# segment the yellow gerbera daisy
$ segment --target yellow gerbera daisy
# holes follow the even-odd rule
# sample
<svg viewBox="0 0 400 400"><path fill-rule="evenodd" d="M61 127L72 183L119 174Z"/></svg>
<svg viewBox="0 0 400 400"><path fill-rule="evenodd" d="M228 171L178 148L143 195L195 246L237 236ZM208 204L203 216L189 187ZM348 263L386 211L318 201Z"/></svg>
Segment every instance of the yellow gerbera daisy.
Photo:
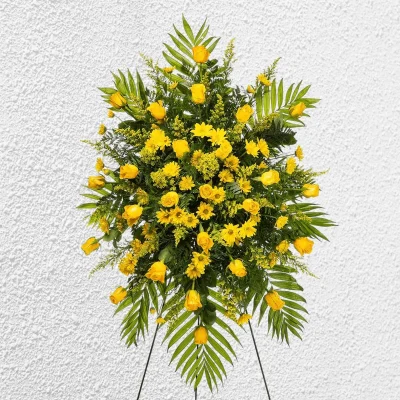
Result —
<svg viewBox="0 0 400 400"><path fill-rule="evenodd" d="M162 224L166 224L170 223L170 215L168 211L163 209L159 211L156 214L158 221Z"/></svg>
<svg viewBox="0 0 400 400"><path fill-rule="evenodd" d="M170 210L170 221L175 225L184 224L186 220L187 215L186 211L179 207L175 207L175 208Z"/></svg>
<svg viewBox="0 0 400 400"><path fill-rule="evenodd" d="M201 202L198 208L197 214L199 218L200 218L203 220L208 220L214 215L213 211L213 207L207 203Z"/></svg>
<svg viewBox="0 0 400 400"><path fill-rule="evenodd" d="M232 171L237 171L237 170L239 166L239 158L233 155L230 156L226 158L224 163L226 167L230 169Z"/></svg>
<svg viewBox="0 0 400 400"><path fill-rule="evenodd" d="M213 189L213 193L211 199L215 204L218 204L224 201L226 194L225 195L225 190L221 187L217 188L215 188Z"/></svg>
<svg viewBox="0 0 400 400"><path fill-rule="evenodd" d="M250 181L242 178L237 181L239 182L237 182L242 192L247 194L247 193L251 192L252 188Z"/></svg>
<svg viewBox="0 0 400 400"><path fill-rule="evenodd" d="M199 222L199 221L195 215L196 214L190 213L192 214L188 214L187 213L186 218L183 224L183 225L190 228L195 228Z"/></svg>
<svg viewBox="0 0 400 400"><path fill-rule="evenodd" d="M239 234L241 238L252 237L256 232L256 228L253 227L255 227L257 223L254 221L250 219L249 220L243 223L239 230Z"/></svg>
<svg viewBox="0 0 400 400"><path fill-rule="evenodd" d="M234 180L233 174L227 169L225 169L221 171L218 176L219 176L220 180L224 183L233 182Z"/></svg>
<svg viewBox="0 0 400 400"><path fill-rule="evenodd" d="M247 141L246 139L246 146L245 144L246 152L246 153L255 157L257 157L259 149L257 145L254 141Z"/></svg>
<svg viewBox="0 0 400 400"><path fill-rule="evenodd" d="M193 252L193 256L191 264L192 264L197 267L203 268L209 264L210 264L210 259L207 255L203 253Z"/></svg>

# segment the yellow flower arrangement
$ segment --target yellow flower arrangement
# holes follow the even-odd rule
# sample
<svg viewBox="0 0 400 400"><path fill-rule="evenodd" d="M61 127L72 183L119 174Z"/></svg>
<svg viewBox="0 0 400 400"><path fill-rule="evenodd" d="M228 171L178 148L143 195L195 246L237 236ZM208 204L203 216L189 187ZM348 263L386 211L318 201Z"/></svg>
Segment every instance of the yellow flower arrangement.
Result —
<svg viewBox="0 0 400 400"><path fill-rule="evenodd" d="M196 33L183 17L183 31L176 28L163 54L168 64L162 68L148 61L150 86L146 87L139 73L119 72L112 86L100 88L109 107L107 127L100 123L98 140L91 144L102 157L97 160L94 174L88 178L84 196L90 200L78 207L90 212L88 222L100 232L83 242L82 249L86 256L111 241L110 251L93 271L115 264L119 279L127 278L127 286L118 288L109 296L117 311L126 313L122 326L122 336L129 347L147 334L148 314L156 314L157 330L167 329L168 348L176 345L173 358L181 369L186 364L184 374L197 387L203 375L211 389L225 375L223 363L235 354L229 342L239 340L231 327L248 323L254 314L267 324L274 337L289 343L293 335L300 338L304 324L305 300L300 293L304 289L297 283L296 274L308 271L301 256L312 253L315 240L327 240L320 229L334 225L319 207L307 199L319 196L318 174L302 164L303 152L297 141L296 129L302 127L319 100L307 96L310 85L289 84L276 77L277 60L249 81L245 88L237 89L230 80L235 50L232 41L225 50L223 63L214 58L213 51L220 39L209 35L205 22ZM117 112L124 118L112 118ZM108 161L105 169L103 159Z"/></svg>

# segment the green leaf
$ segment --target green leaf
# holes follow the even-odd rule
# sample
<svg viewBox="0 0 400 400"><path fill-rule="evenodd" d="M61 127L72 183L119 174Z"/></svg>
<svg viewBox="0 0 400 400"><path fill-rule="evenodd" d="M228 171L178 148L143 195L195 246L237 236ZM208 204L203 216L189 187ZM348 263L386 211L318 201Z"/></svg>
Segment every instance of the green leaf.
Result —
<svg viewBox="0 0 400 400"><path fill-rule="evenodd" d="M226 371L222 362L218 356L214 351L209 345L206 345L204 346L207 352L214 362L219 368L224 375L227 376Z"/></svg>
<svg viewBox="0 0 400 400"><path fill-rule="evenodd" d="M206 49L210 52L208 53L212 53L212 52L215 48L220 40L220 38L218 38Z"/></svg>
<svg viewBox="0 0 400 400"><path fill-rule="evenodd" d="M193 343L193 336L192 334L188 334L186 338L179 344L175 350L171 359L170 363L172 363L175 358L191 343Z"/></svg>
<svg viewBox="0 0 400 400"><path fill-rule="evenodd" d="M185 32L193 45L195 43L195 39L193 33L193 32L189 24L186 20L182 14L182 20Z"/></svg>
<svg viewBox="0 0 400 400"><path fill-rule="evenodd" d="M233 355L233 356L237 358L235 353L232 347L225 337L219 332L217 330L210 326L207 327L207 328L210 333L217 339L218 339L220 343L224 345Z"/></svg>
<svg viewBox="0 0 400 400"><path fill-rule="evenodd" d="M233 362L229 355L219 343L215 341L212 337L208 336L208 341L213 348L224 358L231 364L233 365Z"/></svg>
<svg viewBox="0 0 400 400"><path fill-rule="evenodd" d="M188 332L190 328L194 325L197 319L197 317L195 314L194 317L191 319L179 329L177 333L172 337L168 344L168 349L174 345L184 334Z"/></svg>
<svg viewBox="0 0 400 400"><path fill-rule="evenodd" d="M78 209L92 209L97 207L98 206L97 203L83 203L76 207Z"/></svg>
<svg viewBox="0 0 400 400"><path fill-rule="evenodd" d="M176 367L175 371L177 371L181 366L193 352L197 347L196 346L193 342L192 345L188 347L187 348L182 356L179 360ZM176 350L178 349L180 345L179 345ZM188 337L190 338L189 335ZM172 363L172 360L171 361Z"/></svg>

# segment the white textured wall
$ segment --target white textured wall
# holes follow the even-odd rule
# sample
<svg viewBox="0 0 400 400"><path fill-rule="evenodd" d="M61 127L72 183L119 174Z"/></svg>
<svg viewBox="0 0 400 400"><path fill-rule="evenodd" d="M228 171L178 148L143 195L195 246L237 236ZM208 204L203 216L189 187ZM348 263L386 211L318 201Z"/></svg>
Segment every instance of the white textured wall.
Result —
<svg viewBox="0 0 400 400"><path fill-rule="evenodd" d="M399 180L400 6L398 0L334 1L216 1L89 1L1 0L0 7L1 162L0 279L0 399L21 400L74 399L135 399L150 342L129 351L119 340L119 322L107 297L111 289L125 280L115 271L101 272L90 281L87 276L100 254L85 258L78 246L88 235L78 210L80 186L92 171L96 154L79 140L96 137L98 124L105 121L106 111L96 87L111 84L110 70L141 67L139 51L158 58L173 23L179 23L182 10L196 26L207 14L212 32L223 37L217 53L221 52L231 37L237 37L236 83L245 85L276 57L283 56L278 73L286 78L313 84L312 95L324 99L298 137L306 154L305 163L320 170L330 168L330 173L320 179L322 193L319 199L340 226L328 232L332 242L318 245L308 262L321 279L303 278L311 318L303 342L293 341L291 349L268 338L265 325L255 330L273 400L315 400L340 399L363 400L395 400L400 398L399 237ZM239 361L230 372L224 388L212 396L201 386L198 399L266 399L250 337L242 334L244 349L238 349ZM187 400L195 397L168 365L168 357L158 340L142 399Z"/></svg>

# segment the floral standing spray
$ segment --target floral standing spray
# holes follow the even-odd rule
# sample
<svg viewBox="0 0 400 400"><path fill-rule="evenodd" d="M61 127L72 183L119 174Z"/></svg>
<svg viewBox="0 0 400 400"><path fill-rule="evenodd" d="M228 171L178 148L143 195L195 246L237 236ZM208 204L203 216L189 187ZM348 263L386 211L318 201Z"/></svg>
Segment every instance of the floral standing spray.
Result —
<svg viewBox="0 0 400 400"><path fill-rule="evenodd" d="M301 257L312 252L315 239L327 239L319 228L333 226L319 206L311 201L320 193L315 178L318 174L302 165L303 151L297 143L295 129L305 126L303 121L319 99L306 97L310 87L300 83L287 86L275 77L277 60L244 90L231 86L230 75L234 58L233 40L228 45L221 63L210 56L220 39L208 35L209 29L205 21L196 35L183 17L183 30L174 29L163 55L169 65L161 67L144 56L152 86L146 88L138 72L133 76L130 71L114 75L114 87L100 88L109 107L110 124L99 126L100 140L89 143L104 157L96 159L96 175L89 177L85 196L91 200L78 207L92 211L87 222L101 230L100 236L89 238L81 247L88 255L106 241L113 247L94 270L118 265L118 273L128 276L126 284L115 289L109 299L117 306L116 313L123 313L122 336L128 346L136 344L148 331L149 319L154 318L158 329L164 329L168 349L172 349L172 360L186 381L196 388L204 378L211 390L226 376L225 362L232 363L235 354L232 343L239 340L233 326L243 326L256 315L259 323L265 319L272 337L289 342L291 334L301 338L306 310L302 287L297 283L296 274L309 272Z"/></svg>

